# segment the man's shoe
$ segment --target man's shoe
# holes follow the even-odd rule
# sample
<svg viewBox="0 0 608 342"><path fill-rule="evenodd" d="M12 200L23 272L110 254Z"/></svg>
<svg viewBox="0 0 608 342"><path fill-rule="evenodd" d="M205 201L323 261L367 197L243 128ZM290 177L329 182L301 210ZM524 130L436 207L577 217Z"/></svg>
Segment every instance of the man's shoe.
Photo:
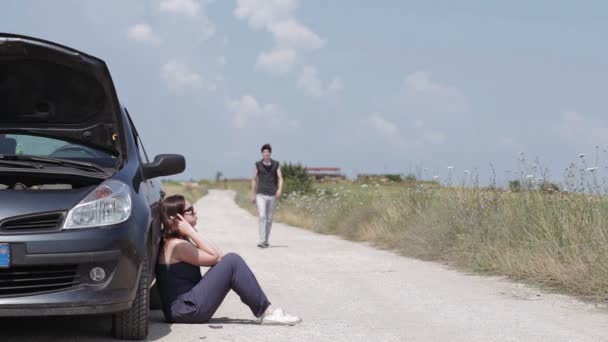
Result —
<svg viewBox="0 0 608 342"><path fill-rule="evenodd" d="M258 242L257 247L262 248L266 248L266 247L263 243L259 243Z"/></svg>
<svg viewBox="0 0 608 342"><path fill-rule="evenodd" d="M264 246L264 248L268 248L270 246L268 242L267 242L263 244Z"/></svg>
<svg viewBox="0 0 608 342"><path fill-rule="evenodd" d="M282 309L278 308L272 311L271 313L264 316L260 319L260 324L265 325L281 325L292 326L301 323L302 319L299 317L287 314Z"/></svg>

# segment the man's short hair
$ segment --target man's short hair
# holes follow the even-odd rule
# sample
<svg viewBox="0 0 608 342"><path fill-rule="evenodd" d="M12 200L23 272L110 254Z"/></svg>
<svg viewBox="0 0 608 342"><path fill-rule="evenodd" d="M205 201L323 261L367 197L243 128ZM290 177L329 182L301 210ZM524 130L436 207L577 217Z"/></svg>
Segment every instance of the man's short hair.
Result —
<svg viewBox="0 0 608 342"><path fill-rule="evenodd" d="M264 144L261 148L261 152L263 152L265 150L269 150L269 152L272 152L272 148L270 144Z"/></svg>

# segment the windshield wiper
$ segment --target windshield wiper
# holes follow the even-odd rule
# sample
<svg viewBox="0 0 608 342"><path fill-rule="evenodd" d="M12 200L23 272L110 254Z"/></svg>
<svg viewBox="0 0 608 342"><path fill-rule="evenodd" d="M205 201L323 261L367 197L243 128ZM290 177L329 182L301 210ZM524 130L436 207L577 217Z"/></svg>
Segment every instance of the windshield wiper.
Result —
<svg viewBox="0 0 608 342"><path fill-rule="evenodd" d="M17 161L24 161L44 163L58 165L69 166L86 170L93 171L101 172L107 174L109 171L95 164L85 162L62 159L47 157L38 156L16 155L0 155L0 162Z"/></svg>
<svg viewBox="0 0 608 342"><path fill-rule="evenodd" d="M0 165L5 166L15 167L30 168L38 168L37 166L30 163L25 163L17 161L1 160L0 161Z"/></svg>

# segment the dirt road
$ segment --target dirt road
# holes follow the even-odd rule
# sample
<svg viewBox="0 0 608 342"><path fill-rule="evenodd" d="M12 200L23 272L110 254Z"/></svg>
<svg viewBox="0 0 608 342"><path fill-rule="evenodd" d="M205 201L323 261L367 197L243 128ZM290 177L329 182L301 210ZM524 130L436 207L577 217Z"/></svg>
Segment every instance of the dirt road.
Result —
<svg viewBox="0 0 608 342"><path fill-rule="evenodd" d="M304 323L295 327L270 327L257 325L248 309L231 292L211 323L222 326L217 330L206 324L198 325L166 324L158 311L153 312L150 341L397 341L608 341L608 310L580 302L566 296L548 294L495 277L481 277L459 273L440 265L402 257L361 244L345 241L337 237L321 235L280 224L274 224L269 249L257 249L257 219L235 205L232 199L233 193L226 191L213 191L196 204L200 219L199 230L214 240L226 251L234 251L242 255L253 270L272 303L303 317ZM107 317L24 319L0 319L0 341L107 341L110 322Z"/></svg>

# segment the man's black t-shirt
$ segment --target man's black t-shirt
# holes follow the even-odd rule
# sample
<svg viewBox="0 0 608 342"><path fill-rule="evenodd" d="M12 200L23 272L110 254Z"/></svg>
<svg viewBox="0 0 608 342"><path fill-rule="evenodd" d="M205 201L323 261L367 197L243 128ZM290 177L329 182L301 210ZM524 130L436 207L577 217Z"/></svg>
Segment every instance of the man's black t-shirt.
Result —
<svg viewBox="0 0 608 342"><path fill-rule="evenodd" d="M256 162L255 164L257 172L257 194L269 195L270 196L275 196L278 189L278 176L279 162L271 159L271 165L266 165L261 161Z"/></svg>

